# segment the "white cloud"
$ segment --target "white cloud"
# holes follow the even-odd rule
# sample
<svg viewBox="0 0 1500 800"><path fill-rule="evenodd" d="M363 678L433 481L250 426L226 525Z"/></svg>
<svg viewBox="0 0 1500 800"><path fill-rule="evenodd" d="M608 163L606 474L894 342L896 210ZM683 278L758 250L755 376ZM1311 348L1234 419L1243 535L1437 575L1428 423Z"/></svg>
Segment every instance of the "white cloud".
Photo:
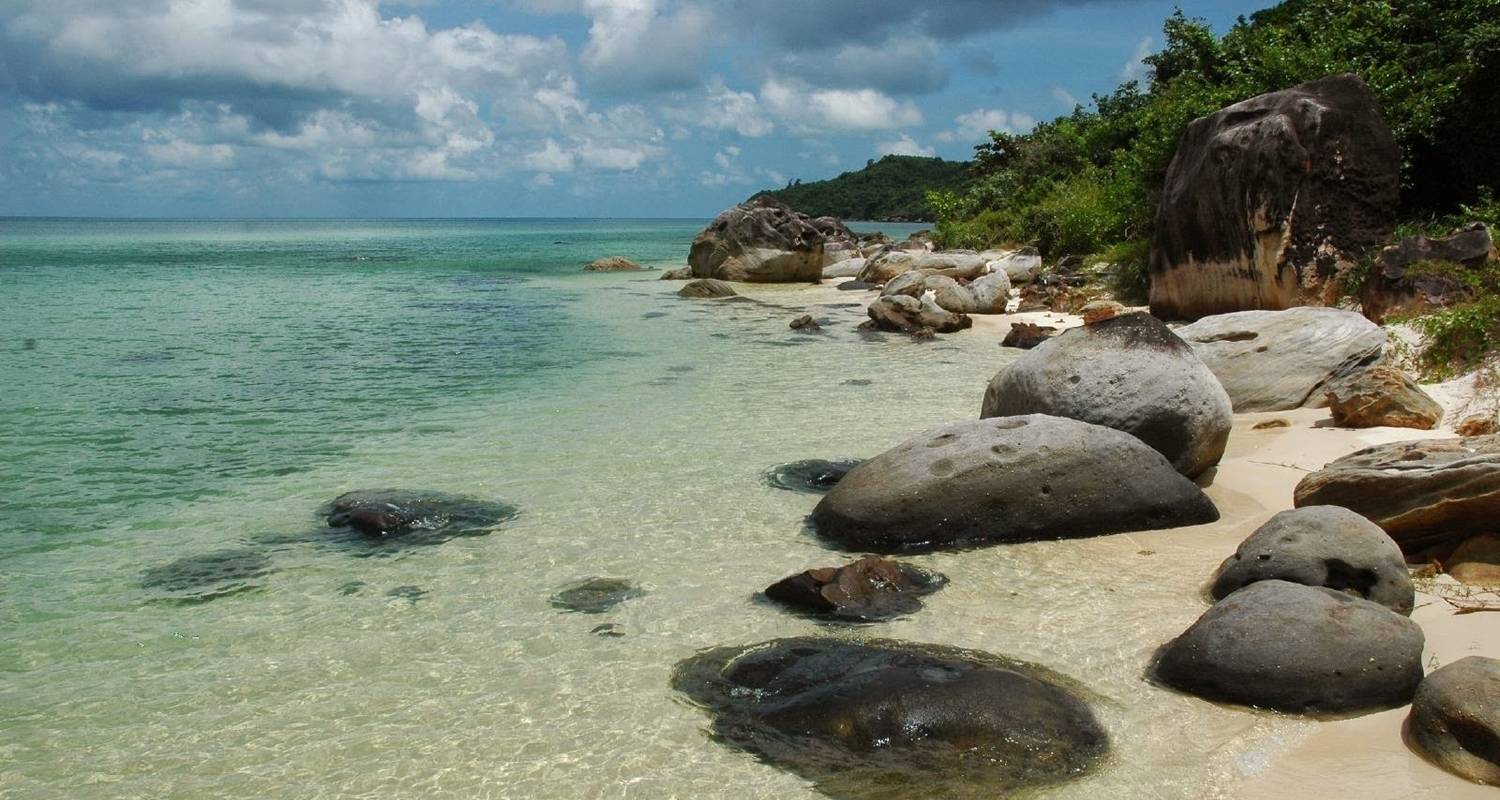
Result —
<svg viewBox="0 0 1500 800"><path fill-rule="evenodd" d="M555 140L548 138L541 150L526 154L522 159L522 163L526 168L543 172L564 172L571 171L574 166L574 155L563 150Z"/></svg>
<svg viewBox="0 0 1500 800"><path fill-rule="evenodd" d="M898 101L874 89L810 89L788 82L770 78L762 85L760 100L793 130L805 134L889 130L919 125L924 121L920 110L911 101Z"/></svg>
<svg viewBox="0 0 1500 800"><path fill-rule="evenodd" d="M955 128L937 134L936 139L945 142L973 142L987 140L990 130L1011 133L1022 133L1036 126L1036 119L1030 115L1023 112L1012 112L1000 109L977 109L960 115L955 118Z"/></svg>
<svg viewBox="0 0 1500 800"><path fill-rule="evenodd" d="M766 137L775 131L775 124L765 117L755 93L730 90L722 80L716 78L709 85L701 101L664 109L665 116L682 124L717 130L733 131L744 137L753 138Z"/></svg>
<svg viewBox="0 0 1500 800"><path fill-rule="evenodd" d="M1148 36L1142 38L1135 47L1126 63L1121 70L1120 77L1121 81L1142 80L1148 75L1149 67L1143 61L1152 52L1153 40Z"/></svg>
<svg viewBox="0 0 1500 800"><path fill-rule="evenodd" d="M1053 87L1051 91L1052 96L1062 105L1071 110L1081 104L1078 100L1072 93L1061 87Z"/></svg>
<svg viewBox="0 0 1500 800"><path fill-rule="evenodd" d="M931 147L923 147L909 135L904 133L894 140L879 142L875 145L875 151L877 155L892 155L923 156L930 157L935 155L935 150Z"/></svg>
<svg viewBox="0 0 1500 800"><path fill-rule="evenodd" d="M527 185L533 189L540 189L549 188L555 186L555 181L552 175L545 173L538 173L528 180Z"/></svg>

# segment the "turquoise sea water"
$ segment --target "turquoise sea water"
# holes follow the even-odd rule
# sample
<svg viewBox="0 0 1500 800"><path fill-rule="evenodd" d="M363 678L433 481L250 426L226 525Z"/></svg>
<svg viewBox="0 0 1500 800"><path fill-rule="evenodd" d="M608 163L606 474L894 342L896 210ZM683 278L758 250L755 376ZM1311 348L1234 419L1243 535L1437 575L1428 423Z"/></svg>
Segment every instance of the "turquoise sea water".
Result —
<svg viewBox="0 0 1500 800"><path fill-rule="evenodd" d="M1009 358L993 339L965 334L926 344L853 332L864 313L852 296L808 306L799 287L751 287L756 303L685 302L654 273L583 274L584 262L617 253L654 267L680 266L703 220L287 221L0 220L0 795L8 797L814 797L803 781L708 740L705 718L667 688L671 665L703 647L830 631L755 601L754 592L796 570L843 561L802 527L816 498L766 487L761 471L786 460L870 456L928 425L976 414L985 382ZM1097 690L1118 751L1112 767L1050 796L1210 797L1246 768L1242 757L1288 737L1296 724L1218 709L1142 685L1143 659L1202 609L1190 588L1213 567L1199 555L1144 557L1129 536L915 557L954 581L914 617L850 632L978 648L1049 665ZM436 490L514 503L521 514L489 535L379 553L327 533L317 508L345 490L384 487ZM256 567L234 594L191 603L156 579L163 565L227 551ZM547 603L558 587L594 575L633 579L648 592L603 616L564 614ZM825 321L825 335L793 334L785 323L808 309ZM602 623L625 636L595 636Z"/></svg>

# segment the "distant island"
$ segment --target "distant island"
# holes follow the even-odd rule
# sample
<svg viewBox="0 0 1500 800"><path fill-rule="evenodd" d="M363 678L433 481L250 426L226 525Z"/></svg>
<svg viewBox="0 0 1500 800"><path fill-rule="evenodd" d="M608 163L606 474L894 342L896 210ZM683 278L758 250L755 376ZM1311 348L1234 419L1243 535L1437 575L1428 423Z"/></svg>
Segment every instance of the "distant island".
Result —
<svg viewBox="0 0 1500 800"><path fill-rule="evenodd" d="M832 179L812 182L792 181L785 188L757 193L754 197L771 196L800 212L813 216L832 216L844 219L904 222L931 221L937 214L926 202L927 191L962 191L968 180L969 162L956 162L933 157L887 155L878 160L872 160L862 169L843 173Z"/></svg>

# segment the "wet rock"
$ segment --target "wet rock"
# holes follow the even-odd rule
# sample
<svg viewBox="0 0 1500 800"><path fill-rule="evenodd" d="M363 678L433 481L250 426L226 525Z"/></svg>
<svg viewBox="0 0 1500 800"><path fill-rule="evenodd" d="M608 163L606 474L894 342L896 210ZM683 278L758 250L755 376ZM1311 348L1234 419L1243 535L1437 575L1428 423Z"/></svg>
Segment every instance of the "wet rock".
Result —
<svg viewBox="0 0 1500 800"><path fill-rule="evenodd" d="M404 600L413 605L428 596L431 592L415 585L403 585L392 588L385 593L386 597L398 600Z"/></svg>
<svg viewBox="0 0 1500 800"><path fill-rule="evenodd" d="M745 647L715 648L681 662L673 672L672 686L711 712L713 737L811 781L822 794L843 800L903 800L1004 795L1077 778L1101 763L1109 749L1108 736L1085 702L1068 689L1069 680L1041 668L973 651L878 641L863 644L823 638L792 638Z"/></svg>
<svg viewBox="0 0 1500 800"><path fill-rule="evenodd" d="M715 299L733 297L737 294L731 285L724 281L712 279L697 279L689 282L678 291L678 295L685 298L698 299Z"/></svg>
<svg viewBox="0 0 1500 800"><path fill-rule="evenodd" d="M1500 434L1462 439L1423 440L1392 443L1364 449L1334 461L1302 479L1294 491L1295 506L1334 505L1347 507L1379 525L1408 555L1437 544L1460 541L1477 531L1492 530L1500 514Z"/></svg>
<svg viewBox="0 0 1500 800"><path fill-rule="evenodd" d="M1415 750L1437 766L1473 782L1488 785L1500 785L1500 660L1478 656L1468 656L1434 671L1423 680L1415 695L1409 718L1410 741Z"/></svg>
<svg viewBox="0 0 1500 800"><path fill-rule="evenodd" d="M869 307L867 312L870 319L879 330L914 333L926 328L938 333L950 333L972 327L972 319L964 314L956 314L940 308L934 303L903 295L878 297Z"/></svg>
<svg viewBox="0 0 1500 800"><path fill-rule="evenodd" d="M1475 222L1443 238L1412 236L1382 250L1361 289L1362 312L1378 324L1392 314L1425 314L1471 299L1474 293L1465 274L1483 267L1492 256L1495 246L1489 228L1482 223ZM1424 262L1445 262L1452 267L1447 270L1426 270L1413 268Z"/></svg>
<svg viewBox="0 0 1500 800"><path fill-rule="evenodd" d="M584 267L584 271L597 272L636 271L641 269L640 265L629 259L618 256L612 256L595 260Z"/></svg>
<svg viewBox="0 0 1500 800"><path fill-rule="evenodd" d="M922 608L921 597L939 590L947 583L946 577L912 566L874 557L867 557L844 566L812 569L783 579L765 589L766 596L775 601L810 613L854 621L873 621L892 618L916 612Z"/></svg>
<svg viewBox="0 0 1500 800"><path fill-rule="evenodd" d="M691 267L684 267L675 269L667 270L662 273L659 280L691 280L693 276Z"/></svg>
<svg viewBox="0 0 1500 800"><path fill-rule="evenodd" d="M1446 572L1462 583L1483 586L1500 586L1500 535L1490 534L1481 534L1464 539L1444 561Z"/></svg>
<svg viewBox="0 0 1500 800"><path fill-rule="evenodd" d="M1342 591L1379 604L1401 614L1410 615L1414 604L1414 590L1404 557L1396 543L1375 524L1350 510L1335 506L1311 506L1278 513L1248 537L1220 567L1212 583L1211 596L1218 600L1256 581L1279 580Z"/></svg>
<svg viewBox="0 0 1500 800"><path fill-rule="evenodd" d="M488 534L498 525L515 517L518 509L508 504L440 493L386 489L353 491L339 496L325 511L329 527L353 529L371 542L399 541L404 544L436 544L453 538Z"/></svg>
<svg viewBox="0 0 1500 800"><path fill-rule="evenodd" d="M851 470L863 462L856 460L831 461L819 459L811 459L784 464L773 468L765 473L765 481L772 487L798 492L822 494L830 490Z"/></svg>
<svg viewBox="0 0 1500 800"><path fill-rule="evenodd" d="M1381 359L1387 338L1383 330L1356 313L1327 308L1300 307L1283 311L1249 311L1206 317L1175 332L1190 344L1222 384L1238 413L1284 410L1300 407L1319 407L1326 404L1326 393Z"/></svg>
<svg viewBox="0 0 1500 800"><path fill-rule="evenodd" d="M1378 604L1329 589L1276 580L1255 581L1222 599L1158 654L1153 675L1162 683L1204 698L1294 713L1350 713L1392 708L1408 703L1422 678L1423 632L1413 621Z"/></svg>
<svg viewBox="0 0 1500 800"><path fill-rule="evenodd" d="M845 291L862 291L875 290L879 288L877 285L857 280L851 280L838 284L837 289Z"/></svg>
<svg viewBox="0 0 1500 800"><path fill-rule="evenodd" d="M1325 395L1336 425L1349 428L1400 427L1428 430L1435 428L1443 416L1443 408L1400 370L1384 365L1376 365L1361 372Z"/></svg>
<svg viewBox="0 0 1500 800"><path fill-rule="evenodd" d="M1188 345L1150 314L1136 313L1110 318L1069 330L1036 347L997 374L986 389L981 411L981 417L1009 417L1026 414L1051 414L1129 432L1164 455L1180 473L1193 478L1219 462L1225 450L1233 422L1231 404L1219 382Z"/></svg>
<svg viewBox="0 0 1500 800"><path fill-rule="evenodd" d="M788 326L792 329L810 333L820 331L821 327L811 315L804 315L793 320Z"/></svg>
<svg viewBox="0 0 1500 800"><path fill-rule="evenodd" d="M263 579L273 571L271 558L264 552L249 548L232 548L186 557L143 571L140 584L144 588L159 592L163 600L181 603L198 603L263 588Z"/></svg>
<svg viewBox="0 0 1500 800"><path fill-rule="evenodd" d="M1032 323L1019 322L1012 323L1010 329L1002 341L1001 346L1030 350L1051 338L1056 329L1055 327L1037 325Z"/></svg>
<svg viewBox="0 0 1500 800"><path fill-rule="evenodd" d="M550 600L552 606L565 611L590 614L605 613L626 600L644 596L646 592L633 582L623 579L599 577L592 577L568 586L553 595Z"/></svg>
<svg viewBox="0 0 1500 800"><path fill-rule="evenodd" d="M953 422L926 431L851 470L815 508L811 519L819 534L848 548L879 552L954 547L991 543L1086 536L1193 525L1217 520L1219 512L1197 486L1176 472L1163 456L1133 436L1108 428L1058 417L1033 415Z"/></svg>
<svg viewBox="0 0 1500 800"><path fill-rule="evenodd" d="M1372 92L1358 76L1347 74L1327 77L1237 103L1189 124L1169 167L1155 222L1151 256L1151 313L1166 319L1188 319L1253 309L1283 309L1303 304L1332 305L1339 293L1339 278L1371 247L1386 240L1393 230L1399 197L1400 153Z"/></svg>
<svg viewBox="0 0 1500 800"><path fill-rule="evenodd" d="M723 211L693 241L688 259L694 278L749 282L819 282L824 266L824 232L814 225L812 219L794 211L772 198L762 196Z"/></svg>
<svg viewBox="0 0 1500 800"><path fill-rule="evenodd" d="M594 627L590 632L595 635L608 638L621 638L626 635L625 631L621 629L621 626L615 623L604 623Z"/></svg>

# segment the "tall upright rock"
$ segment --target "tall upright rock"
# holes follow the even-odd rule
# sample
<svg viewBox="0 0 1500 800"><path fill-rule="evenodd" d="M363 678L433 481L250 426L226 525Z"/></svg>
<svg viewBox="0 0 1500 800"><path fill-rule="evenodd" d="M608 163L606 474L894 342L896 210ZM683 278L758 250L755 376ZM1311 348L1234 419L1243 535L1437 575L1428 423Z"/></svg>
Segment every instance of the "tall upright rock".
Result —
<svg viewBox="0 0 1500 800"><path fill-rule="evenodd" d="M1338 298L1338 277L1367 249L1388 239L1393 229L1399 195L1399 151L1371 90L1358 76L1344 73L1254 97L1193 121L1184 134L1169 169L1156 220L1151 255L1151 310L1159 318L1182 319L1253 309L1279 310L1299 305L1328 305Z"/></svg>

